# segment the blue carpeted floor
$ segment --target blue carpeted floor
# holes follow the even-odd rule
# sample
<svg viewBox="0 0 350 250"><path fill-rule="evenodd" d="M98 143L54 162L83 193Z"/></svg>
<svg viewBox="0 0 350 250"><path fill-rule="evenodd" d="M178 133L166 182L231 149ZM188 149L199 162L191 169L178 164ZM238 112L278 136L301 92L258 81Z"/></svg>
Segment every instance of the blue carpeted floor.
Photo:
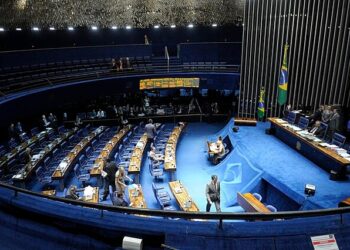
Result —
<svg viewBox="0 0 350 250"><path fill-rule="evenodd" d="M234 134L235 143L235 149L231 154L235 155L232 161L247 161L243 165L242 182L248 182L255 178L263 178L269 182L275 187L292 199L299 202L305 200L304 189L306 183L310 183L316 185L316 195L307 199L310 208L326 208L337 207L338 202L350 196L350 181L330 181L328 173L275 137L270 135L265 135L265 129L269 127L269 123L259 123L257 127L249 127L241 126L239 132ZM186 131L178 145L177 154L177 179L181 180L188 190L190 194L199 207L201 211L205 211L206 200L205 199L205 186L210 180L211 174L217 174L222 180L222 184L225 184L225 176L219 167L212 166L207 159L206 144L206 140L226 125L224 124L189 123L187 127ZM227 206L225 200L222 201L222 211L238 211L241 209L236 206ZM237 191L250 191L246 189L240 190L235 189L229 190L223 190L230 187L230 185L222 186L222 193L227 193L231 192L234 197ZM250 175L248 181L243 177L248 174ZM221 163L229 166L230 162ZM251 170L245 171L249 166ZM240 187L248 187L244 185Z"/></svg>

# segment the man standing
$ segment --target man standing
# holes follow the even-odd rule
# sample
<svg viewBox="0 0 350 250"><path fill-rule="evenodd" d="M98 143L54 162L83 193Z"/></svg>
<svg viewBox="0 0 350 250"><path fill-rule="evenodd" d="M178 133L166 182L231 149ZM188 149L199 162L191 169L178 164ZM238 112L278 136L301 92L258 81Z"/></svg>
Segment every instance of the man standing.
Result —
<svg viewBox="0 0 350 250"><path fill-rule="evenodd" d="M151 119L149 119L148 124L145 125L145 130L147 134L148 142L152 143L154 139L156 132L156 128L154 124L153 125L153 120Z"/></svg>
<svg viewBox="0 0 350 250"><path fill-rule="evenodd" d="M209 212L211 207L211 204L214 203L216 208L217 213L218 212L221 212L220 205L220 181L219 183L218 178L216 175L212 175L211 178L211 182L206 185L206 197L207 199L206 212Z"/></svg>
<svg viewBox="0 0 350 250"><path fill-rule="evenodd" d="M117 171L117 168L116 163L109 158L106 161L104 169L104 191L102 201L106 200L107 197L109 193L109 185L111 185L113 190L115 190L116 189L115 184L115 175Z"/></svg>

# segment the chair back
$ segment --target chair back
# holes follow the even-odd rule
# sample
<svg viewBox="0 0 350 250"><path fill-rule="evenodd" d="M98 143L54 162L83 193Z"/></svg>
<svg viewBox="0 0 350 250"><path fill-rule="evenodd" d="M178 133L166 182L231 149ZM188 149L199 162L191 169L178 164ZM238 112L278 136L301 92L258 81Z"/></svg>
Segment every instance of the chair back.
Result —
<svg viewBox="0 0 350 250"><path fill-rule="evenodd" d="M288 123L293 124L295 123L296 119L296 113L292 112L289 112L287 118Z"/></svg>
<svg viewBox="0 0 350 250"><path fill-rule="evenodd" d="M74 173L77 178L80 174L79 165L79 164L77 163L74 167Z"/></svg>
<svg viewBox="0 0 350 250"><path fill-rule="evenodd" d="M277 208L275 208L275 207L271 205L267 205L266 208L270 210L272 212L277 212Z"/></svg>
<svg viewBox="0 0 350 250"><path fill-rule="evenodd" d="M326 136L328 131L328 126L329 128L328 124L327 124L323 122L322 123L321 121L320 126L323 130L324 132L323 131L324 134L320 136L322 139L325 139Z"/></svg>
<svg viewBox="0 0 350 250"><path fill-rule="evenodd" d="M304 117L300 117L298 124L298 126L302 129L307 129L308 125L309 125L309 121L308 119Z"/></svg>
<svg viewBox="0 0 350 250"><path fill-rule="evenodd" d="M331 144L338 145L336 146L340 147L344 146L346 138L346 137L338 133L334 133L331 143Z"/></svg>
<svg viewBox="0 0 350 250"><path fill-rule="evenodd" d="M253 195L257 200L261 201L262 200L262 196L258 193L253 193Z"/></svg>

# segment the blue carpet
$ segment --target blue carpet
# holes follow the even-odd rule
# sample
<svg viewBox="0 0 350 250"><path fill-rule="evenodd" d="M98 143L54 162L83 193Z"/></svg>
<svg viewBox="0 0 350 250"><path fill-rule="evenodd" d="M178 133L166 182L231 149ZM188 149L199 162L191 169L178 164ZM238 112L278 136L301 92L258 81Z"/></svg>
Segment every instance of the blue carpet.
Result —
<svg viewBox="0 0 350 250"><path fill-rule="evenodd" d="M350 181L346 181L338 182L329 180L329 174L321 168L275 137L270 135L265 135L265 129L269 127L269 123L258 123L257 127L242 126L238 133L233 134L235 148L224 161L217 166L212 166L207 159L206 144L206 140L216 133L226 125L223 124L192 123L187 125L187 130L178 146L177 153L177 179L181 180L200 209L201 211L205 211L206 200L205 197L205 186L210 180L211 174L217 174L222 182L222 211L237 211L241 209L237 206L233 206L235 197L237 191L244 192L250 191L259 178L263 178L272 185L293 200L299 203L302 209L326 208L337 207L338 202L349 196ZM316 185L316 195L307 199L304 194L304 188L307 183ZM230 185L226 179L237 180L241 185ZM231 171L234 177L230 177L226 170L235 168L240 170Z"/></svg>

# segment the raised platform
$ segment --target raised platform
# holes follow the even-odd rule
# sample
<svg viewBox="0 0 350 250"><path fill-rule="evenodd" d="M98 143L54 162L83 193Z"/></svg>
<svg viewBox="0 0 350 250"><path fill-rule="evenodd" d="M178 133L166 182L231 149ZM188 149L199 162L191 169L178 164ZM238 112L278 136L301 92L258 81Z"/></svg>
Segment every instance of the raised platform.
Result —
<svg viewBox="0 0 350 250"><path fill-rule="evenodd" d="M256 126L257 124L257 120L254 118L250 118L239 117L235 118L235 122L234 125L249 126Z"/></svg>

